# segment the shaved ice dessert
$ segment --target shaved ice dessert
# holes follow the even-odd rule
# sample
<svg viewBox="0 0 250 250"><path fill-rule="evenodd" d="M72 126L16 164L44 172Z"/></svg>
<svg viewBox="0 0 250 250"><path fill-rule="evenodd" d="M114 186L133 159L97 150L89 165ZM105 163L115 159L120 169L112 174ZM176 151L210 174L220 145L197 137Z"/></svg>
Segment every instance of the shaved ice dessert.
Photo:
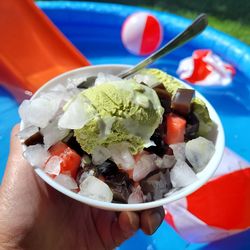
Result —
<svg viewBox="0 0 250 250"><path fill-rule="evenodd" d="M214 154L215 148L213 141L209 140L209 134L215 126L210 118L208 110L204 102L195 95L195 91L186 87L179 81L159 69L145 69L128 79L122 79L117 76L101 73L96 76L84 76L80 79L69 79L67 83L59 84L33 99L23 101L19 108L19 113L25 127L17 134L25 147L23 155L32 166L40 168L58 183L71 191L96 200L119 203L140 203L154 201L165 197L174 190L188 186L197 180L197 174L204 169Z"/></svg>

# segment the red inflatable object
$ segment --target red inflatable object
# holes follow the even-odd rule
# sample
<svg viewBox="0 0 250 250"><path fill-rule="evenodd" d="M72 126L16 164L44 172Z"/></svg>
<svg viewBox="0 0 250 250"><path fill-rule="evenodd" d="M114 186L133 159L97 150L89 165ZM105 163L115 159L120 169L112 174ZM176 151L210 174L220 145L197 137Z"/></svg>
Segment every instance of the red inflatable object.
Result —
<svg viewBox="0 0 250 250"><path fill-rule="evenodd" d="M206 63L203 59L205 57L212 52L209 50L196 50L195 52L194 50L193 57L194 69L192 74L190 77L186 78L187 81L191 83L196 83L194 82L200 81L206 78L212 71L212 70L211 66Z"/></svg>
<svg viewBox="0 0 250 250"><path fill-rule="evenodd" d="M250 228L250 171L250 164L232 151L226 148L220 165L215 173L213 178L206 184L196 191L186 197L172 203L165 205L166 213L165 219L184 239L190 242L212 242L246 230Z"/></svg>
<svg viewBox="0 0 250 250"><path fill-rule="evenodd" d="M192 56L181 60L178 67L177 72L180 78L190 83L208 86L216 85L225 86L231 83L232 79L236 72L235 68L231 65L223 61L218 55L214 54L211 50L207 49L200 50L195 50L192 55Z"/></svg>

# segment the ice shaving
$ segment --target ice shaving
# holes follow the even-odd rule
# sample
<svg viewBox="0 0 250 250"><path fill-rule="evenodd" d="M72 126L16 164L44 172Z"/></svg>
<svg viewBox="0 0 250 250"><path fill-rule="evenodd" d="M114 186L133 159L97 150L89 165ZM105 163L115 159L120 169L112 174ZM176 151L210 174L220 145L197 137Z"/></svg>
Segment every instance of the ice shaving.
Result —
<svg viewBox="0 0 250 250"><path fill-rule="evenodd" d="M19 108L20 117L25 125L18 135L25 148L23 155L32 166L40 168L58 183L71 191L96 200L108 202L131 204L149 202L164 198L174 190L188 186L197 180L197 173L201 172L206 166L215 152L215 146L208 136L214 125L204 101L195 96L195 91L186 87L173 77L158 69L145 69L128 79L122 79L116 76L100 72L97 76L84 76L80 79L69 79L67 83L59 84L33 99L24 101Z"/></svg>

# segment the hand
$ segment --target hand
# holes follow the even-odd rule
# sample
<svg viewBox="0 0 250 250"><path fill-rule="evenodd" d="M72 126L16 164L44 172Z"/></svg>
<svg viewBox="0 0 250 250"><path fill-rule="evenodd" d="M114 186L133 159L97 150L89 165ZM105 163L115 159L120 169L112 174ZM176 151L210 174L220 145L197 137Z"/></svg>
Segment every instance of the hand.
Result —
<svg viewBox="0 0 250 250"><path fill-rule="evenodd" d="M164 217L164 211L162 207L137 213L133 212L125 212L117 213L93 208L65 196L49 186L38 177L33 170L22 157L22 151L20 142L16 135L20 127L16 126L12 133L10 154L8 162L0 191L0 249L54 249L112 249L117 246L130 237L140 228L147 234L153 234L161 223Z"/></svg>

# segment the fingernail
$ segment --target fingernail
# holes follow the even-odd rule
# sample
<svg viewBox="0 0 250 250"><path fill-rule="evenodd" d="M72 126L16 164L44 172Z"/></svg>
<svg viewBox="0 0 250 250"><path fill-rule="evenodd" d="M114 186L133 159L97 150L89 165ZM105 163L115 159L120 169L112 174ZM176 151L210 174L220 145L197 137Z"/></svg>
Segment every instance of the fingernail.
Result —
<svg viewBox="0 0 250 250"><path fill-rule="evenodd" d="M128 215L130 226L131 224L131 230L129 231L133 232L137 231L139 226L138 223L138 219L134 213L130 213L126 214Z"/></svg>
<svg viewBox="0 0 250 250"><path fill-rule="evenodd" d="M128 223L126 227L124 227L124 224L122 230L123 230L123 234L125 238L126 239L127 239L133 236L136 231L137 231L138 227L138 225L136 225L136 219L134 217L133 213L128 212L127 215L128 219Z"/></svg>
<svg viewBox="0 0 250 250"><path fill-rule="evenodd" d="M161 224L162 220L162 216L160 212L154 212L150 217L152 218L149 220L149 224L150 234L152 234L158 229Z"/></svg>

